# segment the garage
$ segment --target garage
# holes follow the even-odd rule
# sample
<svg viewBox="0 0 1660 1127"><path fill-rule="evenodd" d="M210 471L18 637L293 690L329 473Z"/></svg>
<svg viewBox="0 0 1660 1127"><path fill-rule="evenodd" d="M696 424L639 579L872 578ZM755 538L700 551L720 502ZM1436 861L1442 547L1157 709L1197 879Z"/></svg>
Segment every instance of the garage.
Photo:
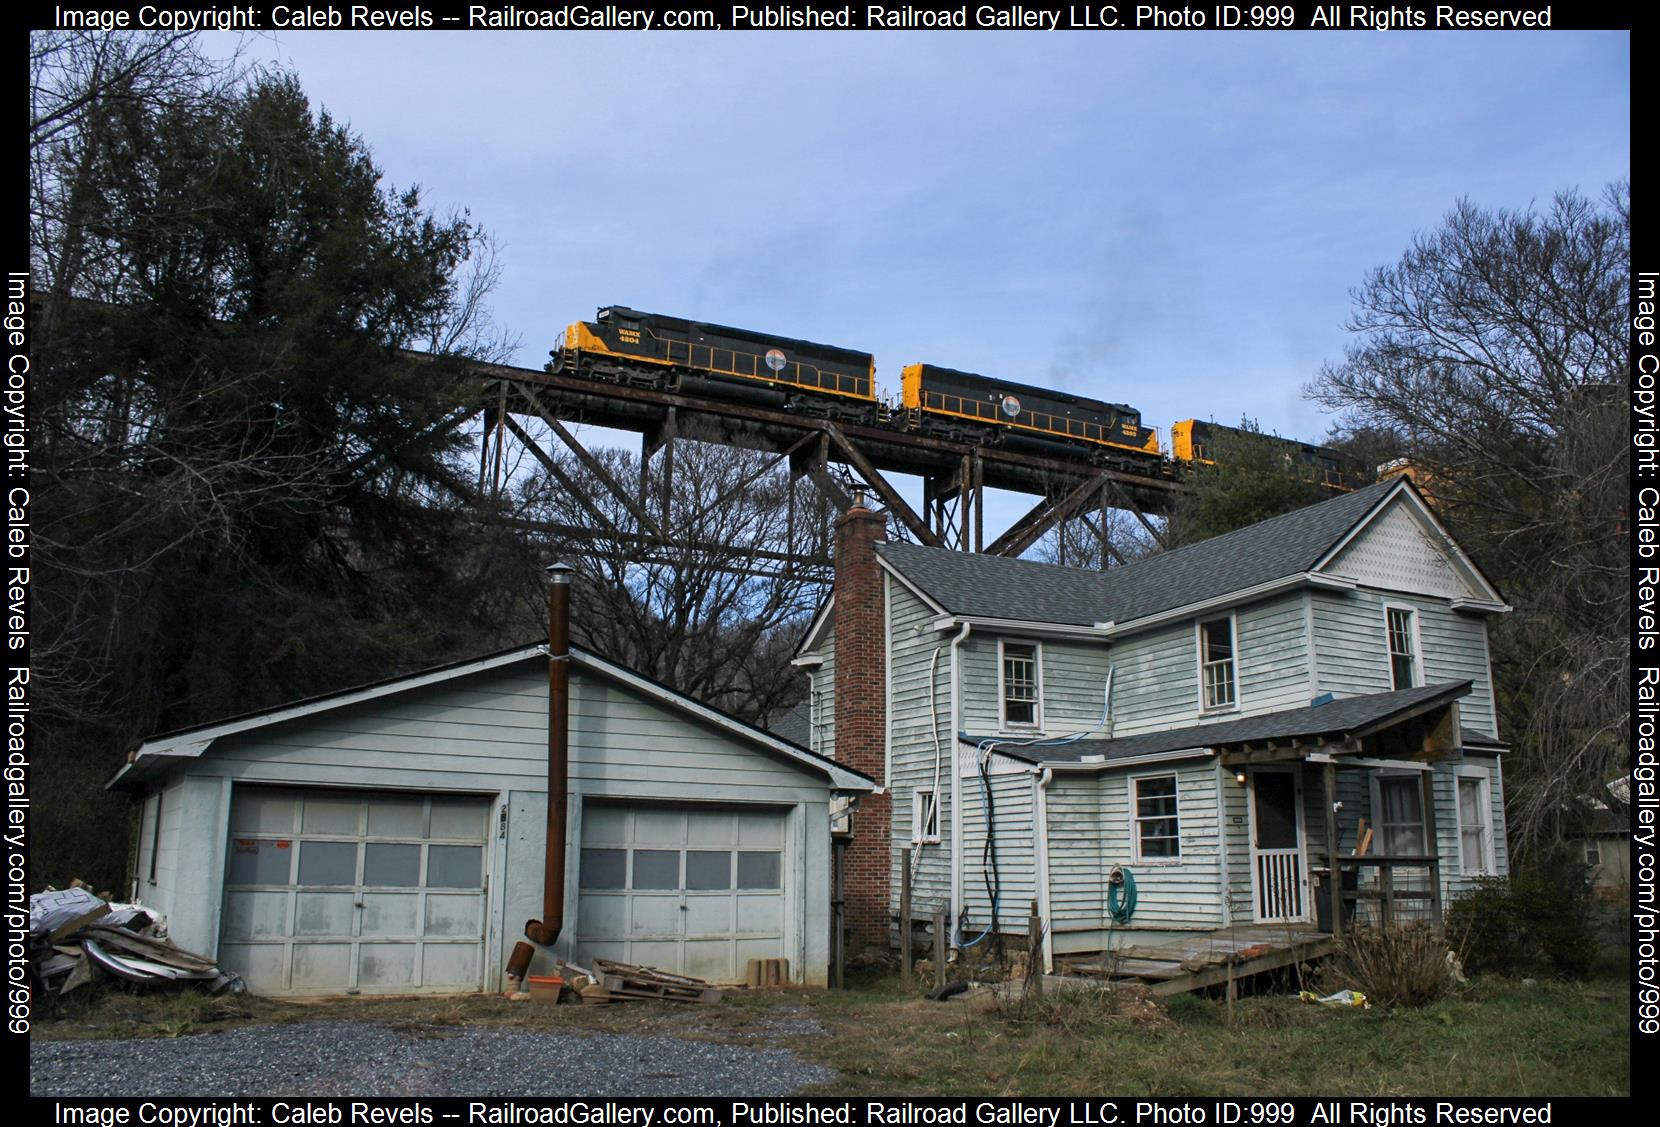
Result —
<svg viewBox="0 0 1660 1127"><path fill-rule="evenodd" d="M795 983L822 986L829 976L831 807L874 789L870 778L575 646L569 650L568 754L561 807L550 811L550 658L538 643L144 740L110 783L140 800L143 831L133 861L132 896L165 916L174 941L242 974L252 991L269 996L501 991L527 922L562 916L554 941L535 943L529 974L558 974L558 962L605 957L720 982L743 981L750 958L786 958ZM559 860L550 862L549 826L564 838Z"/></svg>
<svg viewBox="0 0 1660 1127"><path fill-rule="evenodd" d="M223 967L241 973L255 992L271 994L477 990L483 984L486 909L486 832L490 802L482 797L316 789L236 787L231 802L220 957Z"/></svg>
<svg viewBox="0 0 1660 1127"><path fill-rule="evenodd" d="M785 887L787 810L588 802L582 814L576 959L583 964L597 956L720 982L743 981L749 958L788 957Z"/></svg>

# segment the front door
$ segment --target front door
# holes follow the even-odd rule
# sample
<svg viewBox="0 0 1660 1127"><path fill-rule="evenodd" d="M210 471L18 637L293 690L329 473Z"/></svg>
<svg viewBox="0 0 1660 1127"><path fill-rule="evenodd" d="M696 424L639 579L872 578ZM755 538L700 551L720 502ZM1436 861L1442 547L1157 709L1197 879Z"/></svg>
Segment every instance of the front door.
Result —
<svg viewBox="0 0 1660 1127"><path fill-rule="evenodd" d="M1251 795L1252 865L1256 922L1300 921L1306 919L1306 867L1301 816L1301 790L1296 768L1252 768L1250 772Z"/></svg>

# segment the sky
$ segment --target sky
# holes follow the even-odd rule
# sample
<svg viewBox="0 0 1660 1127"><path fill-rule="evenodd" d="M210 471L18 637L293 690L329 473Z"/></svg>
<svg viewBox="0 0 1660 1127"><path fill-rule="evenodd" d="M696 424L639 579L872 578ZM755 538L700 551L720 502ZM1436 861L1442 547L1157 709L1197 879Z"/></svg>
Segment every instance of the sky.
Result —
<svg viewBox="0 0 1660 1127"><path fill-rule="evenodd" d="M419 185L435 210L465 209L498 240L504 269L492 308L523 344L514 362L539 368L567 325L610 303L874 352L879 387L897 394L900 367L918 360L1130 404L1164 437L1175 419L1255 420L1267 431L1317 442L1332 422L1303 392L1323 363L1342 359L1352 291L1372 268L1396 261L1416 233L1432 231L1460 196L1488 208L1526 209L1569 187L1593 195L1630 172L1629 33L1147 32L280 33L209 41L292 69L312 99L365 138L391 186Z"/></svg>

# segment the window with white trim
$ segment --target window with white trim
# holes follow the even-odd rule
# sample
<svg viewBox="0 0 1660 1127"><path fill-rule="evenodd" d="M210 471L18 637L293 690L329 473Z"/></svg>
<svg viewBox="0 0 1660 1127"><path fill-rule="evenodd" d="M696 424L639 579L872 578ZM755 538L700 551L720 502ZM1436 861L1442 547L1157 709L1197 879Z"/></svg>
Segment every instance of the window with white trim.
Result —
<svg viewBox="0 0 1660 1127"><path fill-rule="evenodd" d="M1462 872L1469 875L1494 873L1493 846L1490 819L1489 791L1485 774L1460 774L1456 776L1457 794L1457 808Z"/></svg>
<svg viewBox="0 0 1660 1127"><path fill-rule="evenodd" d="M1201 622L1198 627L1200 659L1201 707L1203 711L1227 710L1236 707L1237 699L1235 656L1235 623L1232 615Z"/></svg>
<svg viewBox="0 0 1660 1127"><path fill-rule="evenodd" d="M1176 858L1180 856L1179 818L1176 774L1137 777L1131 780L1131 794L1136 860Z"/></svg>
<svg viewBox="0 0 1660 1127"><path fill-rule="evenodd" d="M1392 688L1398 690L1413 687L1420 683L1415 611L1409 608L1397 607L1386 607L1386 629L1391 672Z"/></svg>
<svg viewBox="0 0 1660 1127"><path fill-rule="evenodd" d="M1589 866L1600 867L1601 861L1600 843L1594 839L1585 841L1585 863Z"/></svg>
<svg viewBox="0 0 1660 1127"><path fill-rule="evenodd" d="M1409 775L1381 775L1376 780L1374 819L1379 840L1377 851L1386 856L1423 856L1427 854L1424 826L1421 783L1417 772Z"/></svg>
<svg viewBox="0 0 1660 1127"><path fill-rule="evenodd" d="M1041 726L1041 648L1039 644L999 641L999 662L1001 717L1004 728L1036 728Z"/></svg>
<svg viewBox="0 0 1660 1127"><path fill-rule="evenodd" d="M928 787L916 787L913 791L911 842L916 843L936 843L940 840L939 830L938 808L934 788Z"/></svg>

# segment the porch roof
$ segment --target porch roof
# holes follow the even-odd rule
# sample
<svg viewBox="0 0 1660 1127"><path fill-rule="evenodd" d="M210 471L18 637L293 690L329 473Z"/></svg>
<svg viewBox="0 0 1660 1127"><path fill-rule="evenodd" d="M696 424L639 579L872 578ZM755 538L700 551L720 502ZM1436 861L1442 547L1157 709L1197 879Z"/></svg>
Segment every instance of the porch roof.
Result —
<svg viewBox="0 0 1660 1127"><path fill-rule="evenodd" d="M1202 749L1230 749L1252 744L1296 742L1345 745L1451 704L1471 691L1472 681L1466 680L1338 699L1328 703L1214 723L1200 724L1114 739L1086 739L1056 746L1019 746L1018 741L1006 744L997 737L963 737L963 743L976 746L988 740L997 740L996 753L1036 764L1101 765L1104 769L1127 760L1142 760ZM1463 729L1459 735L1466 744L1484 749L1502 747L1497 740Z"/></svg>

